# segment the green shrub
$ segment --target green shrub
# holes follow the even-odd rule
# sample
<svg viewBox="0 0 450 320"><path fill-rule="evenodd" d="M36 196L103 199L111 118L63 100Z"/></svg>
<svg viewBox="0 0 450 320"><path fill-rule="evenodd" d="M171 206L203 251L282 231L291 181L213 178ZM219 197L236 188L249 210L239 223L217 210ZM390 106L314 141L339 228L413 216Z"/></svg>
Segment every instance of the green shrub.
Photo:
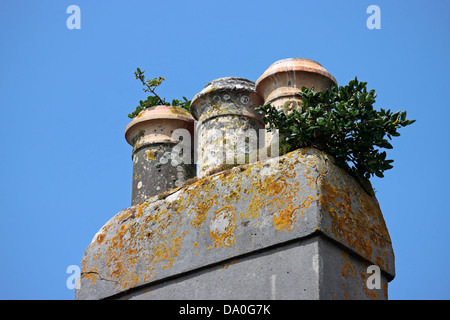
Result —
<svg viewBox="0 0 450 320"><path fill-rule="evenodd" d="M416 120L406 120L406 112L398 111L394 113L386 109L375 110L373 106L376 97L375 90L367 91L366 82L359 82L356 78L347 85L338 87L334 86L325 91L316 91L303 87L298 94L304 102L299 107L295 101L288 101L280 111L269 104L256 108L263 117L269 129L278 129L284 140L279 143L287 143L290 151L303 147L314 147L325 152L334 157L336 164L367 179L374 175L382 178L385 170L391 169L393 160L386 159L386 152L380 149L393 149L389 140L400 135L396 129L412 124Z"/></svg>

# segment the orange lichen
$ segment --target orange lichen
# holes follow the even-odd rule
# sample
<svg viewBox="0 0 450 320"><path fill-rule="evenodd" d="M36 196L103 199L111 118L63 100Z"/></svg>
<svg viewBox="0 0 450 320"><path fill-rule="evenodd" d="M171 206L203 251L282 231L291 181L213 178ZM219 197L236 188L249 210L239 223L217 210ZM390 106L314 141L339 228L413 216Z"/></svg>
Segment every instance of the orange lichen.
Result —
<svg viewBox="0 0 450 320"><path fill-rule="evenodd" d="M99 244L101 244L103 241L105 237L106 236L102 233L103 234L99 234L96 239L96 242Z"/></svg>
<svg viewBox="0 0 450 320"><path fill-rule="evenodd" d="M165 242L157 246L154 251L153 265L160 261L168 261L162 265L162 269L170 268L172 267L176 257L178 257L179 251L181 248L181 241L182 237L179 236L171 240L172 245L167 246Z"/></svg>
<svg viewBox="0 0 450 320"><path fill-rule="evenodd" d="M348 261L346 261L342 269L341 273L343 277L347 279L350 274L352 278L355 276L355 270L352 264Z"/></svg>
<svg viewBox="0 0 450 320"><path fill-rule="evenodd" d="M274 225L278 230L287 231L292 231L292 223L295 222L295 212L293 204L303 198L304 193L304 189L300 188L298 184L292 184L287 182L286 178L293 179L296 175L296 171L289 170L289 166L280 166L280 169L276 175L268 175L262 177L258 175L253 176L251 188L247 190L247 194L252 194L248 209L245 213L240 214L240 218L246 218L255 219L259 217L259 211L264 208L268 211L274 213L280 212L282 213L274 218ZM290 204L291 208L286 210Z"/></svg>
<svg viewBox="0 0 450 320"><path fill-rule="evenodd" d="M83 271L81 276L84 278L85 278L90 281L90 284L93 285L95 284L98 277L98 269L97 267L93 267L86 271Z"/></svg>
<svg viewBox="0 0 450 320"><path fill-rule="evenodd" d="M295 211L301 208L297 207L293 208L290 204L289 207L285 209L282 210L279 214L280 215L274 215L273 218L273 224L275 229L282 232L288 232L292 231L293 225L295 223L296 219Z"/></svg>
<svg viewBox="0 0 450 320"><path fill-rule="evenodd" d="M228 247L232 246L235 242L235 236L233 232L236 227L236 214L234 209L232 205L227 205L216 211L215 212L210 224L210 235L215 241L212 248Z"/></svg>
<svg viewBox="0 0 450 320"><path fill-rule="evenodd" d="M237 203L241 196L238 190L231 190L230 194L226 196L223 197L223 200L228 203L232 202L236 202Z"/></svg>
<svg viewBox="0 0 450 320"><path fill-rule="evenodd" d="M134 207L132 207L125 210L124 210L119 214L118 214L116 218L119 222L127 220L129 218L135 214L136 210Z"/></svg>
<svg viewBox="0 0 450 320"><path fill-rule="evenodd" d="M314 200L313 197L309 196L307 196L305 200L301 203L301 206L306 209L309 208L309 207Z"/></svg>
<svg viewBox="0 0 450 320"><path fill-rule="evenodd" d="M186 203L191 205L183 207L183 209L189 209L188 214L194 213L195 214L189 224L195 228L198 228L202 226L203 222L206 220L208 211L210 210L213 205L217 202L216 199L219 195L213 193L216 183L216 181L209 178L205 178L194 183L187 188L188 192L187 191L188 196L186 200Z"/></svg>
<svg viewBox="0 0 450 320"><path fill-rule="evenodd" d="M143 203L138 206L137 211L136 217L139 217L143 215L143 210L149 206L149 201L148 203L147 201Z"/></svg>
<svg viewBox="0 0 450 320"><path fill-rule="evenodd" d="M167 270L180 265L183 241L190 232L199 232L195 236L208 234L206 222L210 219L208 236L200 241L206 250L231 247L239 240L238 233L234 234L237 225L255 229L266 228L271 223L274 229L280 232L290 232L299 228L303 217L315 206L321 210L318 219L324 223L315 229L327 234L383 268L388 268L389 255L383 248L391 244L376 200L365 193L349 175L333 165L320 153L302 151L288 154L279 161L268 164L259 163L251 164L244 172L237 169L204 178L169 194L165 200L150 200L121 212L104 227L91 245L92 254L88 266L86 261L81 262L83 269L100 267L102 278L115 281L118 292L167 275ZM354 277L355 269L347 260L341 271L343 277ZM211 255L211 251L191 250L199 246L198 242L189 242L190 253ZM99 274L93 273L84 275L94 282ZM235 212L234 203L245 204L249 207L240 206L240 212ZM243 221L236 223L237 214ZM302 163L298 169L296 163Z"/></svg>
<svg viewBox="0 0 450 320"><path fill-rule="evenodd" d="M191 118L192 118L192 116L190 112L183 108L175 106L171 106L170 108L170 112L174 114L176 114Z"/></svg>
<svg viewBox="0 0 450 320"><path fill-rule="evenodd" d="M196 212L196 214L194 218L190 223L194 228L199 227L201 227L202 223L206 220L208 211L214 204L215 199L219 196L216 194L211 197L213 198L206 199L198 204L196 208L192 209Z"/></svg>
<svg viewBox="0 0 450 320"><path fill-rule="evenodd" d="M311 172L311 168L310 167L306 167L306 171L304 175L307 180L307 184L310 189L312 189L316 188L315 182L313 177L310 176Z"/></svg>
<svg viewBox="0 0 450 320"><path fill-rule="evenodd" d="M163 208L156 210L160 206L155 206L155 211L143 210L149 207L149 203L145 202L133 210L127 209L117 215L116 224L112 229L108 226L103 228L103 232L92 245L102 245L102 250L95 254L91 261L95 261L102 257L103 262L102 275L105 279L114 280L122 290L134 286L140 281L149 281L156 272L156 268L169 269L175 262L181 248L182 236L177 234L178 228L181 224L181 215L175 210L174 212ZM143 246L142 241L150 243L150 254L142 255ZM146 266L144 271L139 275L135 273L135 265L142 262L142 266ZM87 276L96 280L96 275L92 274ZM141 218L143 223L137 223L136 218ZM86 270L86 262L82 267Z"/></svg>
<svg viewBox="0 0 450 320"><path fill-rule="evenodd" d="M321 175L320 180L321 195L319 197L319 203L323 211L330 217L332 234L342 242L346 244L367 259L373 260L374 246L386 247L390 242L378 204L375 199L369 196L359 185L355 180L343 173L341 169L331 165L327 162L323 164L327 168L328 175ZM387 262L379 255L375 257L376 264L382 267L387 267Z"/></svg>

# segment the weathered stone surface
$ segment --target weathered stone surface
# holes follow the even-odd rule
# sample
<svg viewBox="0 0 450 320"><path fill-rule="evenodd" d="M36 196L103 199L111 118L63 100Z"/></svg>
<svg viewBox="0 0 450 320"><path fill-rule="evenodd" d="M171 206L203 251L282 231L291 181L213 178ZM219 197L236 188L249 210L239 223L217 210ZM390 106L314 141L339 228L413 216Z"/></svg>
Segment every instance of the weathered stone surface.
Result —
<svg viewBox="0 0 450 320"><path fill-rule="evenodd" d="M156 143L149 144L137 150L133 154L133 167L132 190L132 205L136 205L150 197L171 189L177 187L184 185L187 180L195 176L195 165L175 162L171 157L172 151L175 145L171 143Z"/></svg>
<svg viewBox="0 0 450 320"><path fill-rule="evenodd" d="M166 279L197 272L199 268L203 269L274 248L279 247L317 235L339 245L323 246L329 252L321 256L319 252L323 273L319 280L318 295L312 292L309 298L341 298L346 295L360 297L356 292L362 289L362 273L367 264L377 264L382 271L384 284L395 276L394 257L390 238L376 198L369 196L350 175L333 164L329 156L312 148L308 148L290 153L281 157L241 167L204 178L189 186L177 189L165 199L161 200L155 197L120 212L104 225L94 237L85 252L82 263L81 288L76 293L76 299L96 299L109 297L142 286L160 285ZM232 298L224 292L231 289L217 287L218 294L209 298ZM300 265L311 265L310 259L300 261ZM266 263L280 258L277 252ZM260 277L267 281L267 274ZM244 267L244 274L250 272Z"/></svg>
<svg viewBox="0 0 450 320"><path fill-rule="evenodd" d="M324 299L328 300L337 299L364 299L383 300L387 299L387 291L388 279L383 273L380 278L380 288L368 289L366 282L371 273L367 273L367 268L371 263L361 259L329 240L318 232L311 237L303 238L296 241L284 243L280 246L273 246L249 255L241 256L183 274L176 278L151 284L115 297L119 299L146 300L171 299L234 299L245 300L292 299L311 300Z"/></svg>
<svg viewBox="0 0 450 320"><path fill-rule="evenodd" d="M204 89L193 98L191 105L191 112L198 121L197 127L198 137L198 146L197 176L201 178L211 170L224 163L237 163L238 155L249 155L252 151L249 146L255 151L262 146L258 145L259 130L265 128L261 115L254 109L262 104L262 99L256 94L254 82L246 79L234 77L227 77L214 80L207 84ZM254 140L249 143L245 143L246 138ZM264 136L261 141L265 141Z"/></svg>
<svg viewBox="0 0 450 320"><path fill-rule="evenodd" d="M133 148L132 153L133 167L132 190L132 205L135 205L150 197L179 186L183 185L185 181L195 176L195 165L191 163L184 163L172 158L172 149L180 142L173 137L173 131L180 129L185 130L192 140L194 119L188 111L179 107L171 106L156 106L141 111L127 126L125 130L125 137L127 141ZM188 142L186 150L182 152L187 152L193 155L192 142Z"/></svg>
<svg viewBox="0 0 450 320"><path fill-rule="evenodd" d="M222 263L181 276L174 281L164 281L149 287L145 287L118 298L142 300L147 299L224 299L259 299L263 300L272 299L320 299L319 283L320 279L319 244L318 237L312 237L305 240L287 244L281 247L277 246L251 255L228 260Z"/></svg>
<svg viewBox="0 0 450 320"><path fill-rule="evenodd" d="M212 81L207 84L202 91L195 95L191 104L191 114L199 121L204 121L217 116L226 115L240 115L254 118L262 122L261 116L253 108L259 106L262 101L256 92L254 82L247 79L236 77L224 77Z"/></svg>

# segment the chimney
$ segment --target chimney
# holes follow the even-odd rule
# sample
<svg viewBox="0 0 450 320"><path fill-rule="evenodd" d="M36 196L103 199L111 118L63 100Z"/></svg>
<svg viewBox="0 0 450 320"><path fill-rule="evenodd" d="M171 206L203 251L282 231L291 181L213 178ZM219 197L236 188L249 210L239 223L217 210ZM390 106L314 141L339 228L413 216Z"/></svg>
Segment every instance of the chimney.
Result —
<svg viewBox="0 0 450 320"><path fill-rule="evenodd" d="M317 62L309 59L299 58L290 58L277 61L270 66L259 78L256 83L256 89L264 101L264 104L270 104L279 109L285 108L286 109L301 105L301 99L296 93L300 92L302 87L311 88L313 85L315 90L320 91L326 90L337 83L334 77L324 68Z"/></svg>
<svg viewBox="0 0 450 320"><path fill-rule="evenodd" d="M191 111L198 122L200 152L198 174L202 179L180 188L163 197L149 197L179 184L193 174L194 165L180 164L172 151L178 140L172 137L176 129L183 128L191 133L193 118L186 111L171 107L159 106L144 111L127 126L126 139L133 147L133 206L117 213L94 236L82 259L81 286L76 292L76 299L262 299L325 299L388 299L388 282L395 278L395 262L391 239L376 197L366 192L355 178L337 165L325 152L312 148L302 148L275 158L207 176L207 171L224 163L224 153L230 153L232 158L240 153L232 144L221 143L228 133L265 128L254 107L269 102L280 108L302 102L294 95L304 86L323 90L336 83L333 77L316 62L304 59L286 59L275 63L263 74L256 84L243 78L223 78L212 81L192 100Z"/></svg>
<svg viewBox="0 0 450 320"><path fill-rule="evenodd" d="M263 100L265 104L270 104L274 107L285 112L289 112L293 108L297 108L302 105L302 100L298 94L303 86L309 88L314 87L315 90L322 91L329 88L337 83L334 77L324 68L317 62L309 59L299 58L290 58L277 61L270 66L258 79L256 83L256 90ZM273 142L273 132L267 132L266 137L266 144L270 146ZM278 138L283 139L284 135Z"/></svg>
<svg viewBox="0 0 450 320"><path fill-rule="evenodd" d="M188 138L192 137L194 120L189 112L179 107L171 106L156 106L144 110L129 123L125 130L125 137L128 143L133 146L132 155L133 166L132 189L132 205L138 204L150 197L171 189L182 186L187 179L192 178L195 174L195 167L193 163L184 163L177 158L172 157L173 148L181 142L173 138L174 131L178 129L185 129L189 134ZM191 157L192 149L189 147L193 144L189 141L186 145L188 150L183 150L183 152L189 152Z"/></svg>
<svg viewBox="0 0 450 320"><path fill-rule="evenodd" d="M214 80L207 84L202 91L193 98L191 105L191 112L198 121L197 128L198 143L197 150L197 177L202 178L212 169L216 168L223 164L245 163L245 156L256 155L258 145L259 129L264 129L264 123L261 117L254 109L262 104L262 100L255 91L255 83L247 79L235 77L226 77ZM239 161L240 156L244 158Z"/></svg>

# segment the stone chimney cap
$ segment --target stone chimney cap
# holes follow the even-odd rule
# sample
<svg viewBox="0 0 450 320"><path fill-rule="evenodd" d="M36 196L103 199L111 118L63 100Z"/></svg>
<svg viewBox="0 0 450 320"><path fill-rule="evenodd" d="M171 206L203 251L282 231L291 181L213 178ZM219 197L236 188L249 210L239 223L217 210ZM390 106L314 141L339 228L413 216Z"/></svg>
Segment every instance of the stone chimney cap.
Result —
<svg viewBox="0 0 450 320"><path fill-rule="evenodd" d="M206 85L202 91L195 95L192 101L191 106L195 100L206 95L211 92L217 91L228 90L244 91L251 92L256 92L255 85L253 81L243 78L237 77L222 77L224 78L219 78L211 81Z"/></svg>
<svg viewBox="0 0 450 320"><path fill-rule="evenodd" d="M244 78L238 77L224 77L213 80L206 85L205 85L204 89L208 90L211 86L212 88L216 87L219 89L238 89L236 90L242 89L246 90L255 91L255 83L252 81Z"/></svg>
<svg viewBox="0 0 450 320"><path fill-rule="evenodd" d="M256 87L254 82L250 80L244 78L236 77L223 77L210 81L200 92L195 95L191 102L190 109L191 112L197 120L199 116L199 111L197 110L204 101L203 100L207 98L209 94L214 93L227 91L229 92L241 92L247 95L250 94L256 94Z"/></svg>
<svg viewBox="0 0 450 320"><path fill-rule="evenodd" d="M156 121L160 121L164 119L172 119L187 122L194 122L193 116L186 110L180 107L174 106L170 106L160 105L145 109L138 114L127 126L125 130L125 137L128 143L133 146L132 139L135 134L136 128L140 127L144 122Z"/></svg>

